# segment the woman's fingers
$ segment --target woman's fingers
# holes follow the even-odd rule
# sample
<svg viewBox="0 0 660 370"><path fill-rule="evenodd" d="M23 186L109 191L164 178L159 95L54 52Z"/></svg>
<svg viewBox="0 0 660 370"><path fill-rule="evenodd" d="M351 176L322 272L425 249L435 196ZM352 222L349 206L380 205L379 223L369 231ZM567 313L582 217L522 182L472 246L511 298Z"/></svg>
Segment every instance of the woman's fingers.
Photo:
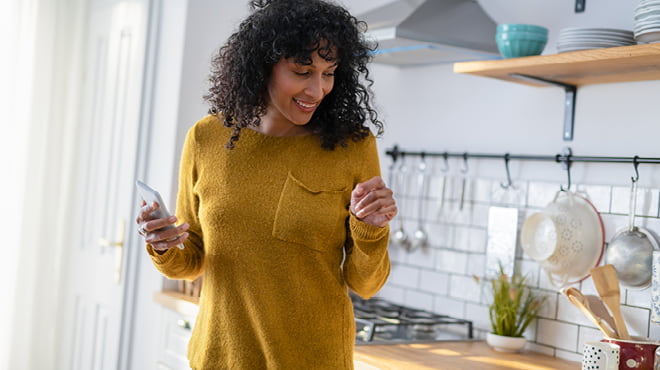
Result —
<svg viewBox="0 0 660 370"><path fill-rule="evenodd" d="M190 236L186 231L190 228L189 224L185 223L175 227L177 220L176 216L171 216L163 218L154 218L153 212L159 208L159 204L155 202L149 206L142 200L140 212L135 222L138 224L138 233L143 236L146 242L152 245L155 250L162 251L169 249L183 243Z"/></svg>
<svg viewBox="0 0 660 370"><path fill-rule="evenodd" d="M359 200L352 208L357 217L363 217L368 215L383 207L388 207L395 204L392 192L389 188L384 188L371 191Z"/></svg>
<svg viewBox="0 0 660 370"><path fill-rule="evenodd" d="M189 233L185 232L181 234L170 240L166 240L154 242L149 242L153 249L159 251L165 251L169 249L174 248L183 243L188 239Z"/></svg>
<svg viewBox="0 0 660 370"><path fill-rule="evenodd" d="M157 242L166 241L172 240L187 231L189 227L189 224L185 223L175 227L159 228L153 229L145 228L146 233L145 236L145 240L149 243Z"/></svg>
<svg viewBox="0 0 660 370"><path fill-rule="evenodd" d="M378 226L384 226L398 213L392 190L387 187L383 180L379 177L374 177L368 181L358 184L353 191L351 198L351 211L360 219L365 222Z"/></svg>
<svg viewBox="0 0 660 370"><path fill-rule="evenodd" d="M154 249L162 251L173 247L183 243L187 239L190 233L185 232L189 229L189 225L187 222L176 227L161 229L157 229L152 231L148 230L145 236L145 242L149 243Z"/></svg>
<svg viewBox="0 0 660 370"><path fill-rule="evenodd" d="M140 224L141 223L154 219L153 212L155 211L159 208L159 204L156 202L152 203L151 205L147 205L145 201L142 201L140 211L136 220L136 223Z"/></svg>
<svg viewBox="0 0 660 370"><path fill-rule="evenodd" d="M142 223L142 226L146 232L149 232L165 228L176 223L177 219L174 215L169 217L160 219L155 219L148 221Z"/></svg>

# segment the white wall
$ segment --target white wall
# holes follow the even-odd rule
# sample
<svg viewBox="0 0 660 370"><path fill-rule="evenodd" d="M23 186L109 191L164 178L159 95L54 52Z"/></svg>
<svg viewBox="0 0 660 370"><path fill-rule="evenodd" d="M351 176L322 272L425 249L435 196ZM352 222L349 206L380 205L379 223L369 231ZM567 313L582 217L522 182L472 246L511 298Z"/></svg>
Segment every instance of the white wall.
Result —
<svg viewBox="0 0 660 370"><path fill-rule="evenodd" d="M190 126L207 114L208 108L202 97L207 93L208 86L207 81L210 71L210 62L216 51L225 41L239 24L243 17L248 14L247 2L239 1L226 1L199 0L190 1L183 66L183 76L179 103L180 107L179 117L180 127L178 135L178 149L182 146L185 134Z"/></svg>
<svg viewBox="0 0 660 370"><path fill-rule="evenodd" d="M382 141L383 148L397 144L401 147L416 150L457 151L529 154L557 154L566 146L571 147L574 155L627 156L657 156L657 118L660 112L660 105L656 104L660 86L657 82L636 82L586 86L577 90L574 141L562 142L564 92L560 89L552 87L536 88L473 76L454 74L450 65L417 68L401 69L384 66L373 66L377 101L389 127ZM583 170L582 165L576 163L572 173L576 182L608 182L626 185L633 166L588 166L594 170ZM565 175L558 165L555 171L547 171L537 163L522 163L513 161L510 166L515 176L540 177L549 180L561 180ZM648 185L660 181L658 168L650 165L640 165L642 184ZM490 175L505 175L501 170Z"/></svg>

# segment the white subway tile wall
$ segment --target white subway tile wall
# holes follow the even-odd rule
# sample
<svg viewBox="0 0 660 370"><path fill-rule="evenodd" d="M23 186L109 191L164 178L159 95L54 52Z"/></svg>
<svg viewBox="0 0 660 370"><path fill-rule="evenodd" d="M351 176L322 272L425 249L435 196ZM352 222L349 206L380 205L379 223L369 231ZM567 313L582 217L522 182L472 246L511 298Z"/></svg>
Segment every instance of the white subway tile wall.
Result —
<svg viewBox="0 0 660 370"><path fill-rule="evenodd" d="M519 208L519 230L526 217L540 210L553 200L560 187L567 184L529 181L515 181L513 188L503 188L503 179L486 179L455 173L443 173L440 166L435 166L428 181L428 191L422 195L424 219L418 220L419 196L416 173L408 172L405 189L395 189L395 197L399 203L401 220L407 233L411 235L421 223L429 234L429 246L411 253L391 244L392 271L389 280L378 295L398 303L472 320L477 338L483 338L490 329L487 306L489 292L483 284L488 236L488 210L491 206ZM516 254L516 270L527 276L529 285L537 292L547 297L538 319L528 329L525 334L528 339L527 349L573 361L580 361L584 342L602 339L600 331L558 291L539 264L524 254L518 243ZM573 184L571 189L588 198L601 214L607 241L629 223L630 187ZM660 325L650 322L651 289L626 289L622 287L621 295L622 311L631 334L660 340ZM660 193L658 189L638 188L635 224L650 230L657 235L660 230ZM597 294L591 279L572 284L586 294ZM415 169L415 160L409 160L409 169ZM474 276L482 278L481 282L475 281ZM399 219L392 224L397 227Z"/></svg>

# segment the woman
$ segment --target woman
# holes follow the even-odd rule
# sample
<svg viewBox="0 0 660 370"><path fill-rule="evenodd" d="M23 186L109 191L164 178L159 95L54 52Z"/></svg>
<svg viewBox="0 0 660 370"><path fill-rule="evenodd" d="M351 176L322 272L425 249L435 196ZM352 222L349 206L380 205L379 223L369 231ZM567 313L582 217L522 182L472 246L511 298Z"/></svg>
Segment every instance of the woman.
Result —
<svg viewBox="0 0 660 370"><path fill-rule="evenodd" d="M189 130L182 154L176 217L155 220L151 215L158 205L144 205L137 220L155 266L168 278L192 280L204 273L199 312L187 352L192 369L353 369L354 319L348 288L365 298L377 293L388 277L390 265L387 249L390 221L398 211L391 191L381 179L375 138L365 123L368 119L380 133L383 127L371 105L369 88L359 78L371 83L366 66L370 49L363 40L363 25L342 8L321 0L251 1L254 11L239 27L213 61L210 93L205 97L211 106L210 114ZM167 230L180 219L183 224ZM183 242L185 249L174 248Z"/></svg>

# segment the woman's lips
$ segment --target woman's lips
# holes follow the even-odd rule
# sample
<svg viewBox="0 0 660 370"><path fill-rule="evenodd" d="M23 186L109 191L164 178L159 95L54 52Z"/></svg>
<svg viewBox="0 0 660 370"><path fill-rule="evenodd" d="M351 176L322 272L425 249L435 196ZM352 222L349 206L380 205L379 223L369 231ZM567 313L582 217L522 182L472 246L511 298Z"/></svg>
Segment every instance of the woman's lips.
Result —
<svg viewBox="0 0 660 370"><path fill-rule="evenodd" d="M293 100L300 109L306 112L312 112L316 108L318 104L316 103L312 103L304 102L294 98Z"/></svg>

